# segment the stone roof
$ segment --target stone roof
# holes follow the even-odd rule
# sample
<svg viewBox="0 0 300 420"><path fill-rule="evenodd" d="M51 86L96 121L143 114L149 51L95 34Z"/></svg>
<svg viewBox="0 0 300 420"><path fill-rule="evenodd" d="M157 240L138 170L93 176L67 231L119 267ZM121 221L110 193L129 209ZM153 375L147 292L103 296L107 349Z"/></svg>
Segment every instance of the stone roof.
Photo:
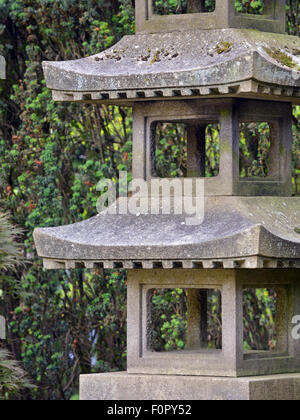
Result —
<svg viewBox="0 0 300 420"><path fill-rule="evenodd" d="M289 268L300 267L300 198L258 197L207 197L205 207L205 218L202 224L195 226L188 226L185 222L185 216L143 215L110 215L100 214L86 221L67 226L51 228L40 228L35 230L34 239L39 256L44 257L45 268L72 268L83 265L89 268L100 266L106 268L232 268L240 267L249 268L267 267L272 268L284 267Z"/></svg>
<svg viewBox="0 0 300 420"><path fill-rule="evenodd" d="M121 103L149 99L196 97L234 96L284 100L300 104L300 38L281 34L266 33L247 29L222 29L220 30L193 30L154 34L139 34L125 37L112 48L90 57L72 61L43 63L47 85L53 92L54 99L66 101L91 101Z"/></svg>
<svg viewBox="0 0 300 420"><path fill-rule="evenodd" d="M0 55L0 79L5 79L6 75L6 65L4 57Z"/></svg>

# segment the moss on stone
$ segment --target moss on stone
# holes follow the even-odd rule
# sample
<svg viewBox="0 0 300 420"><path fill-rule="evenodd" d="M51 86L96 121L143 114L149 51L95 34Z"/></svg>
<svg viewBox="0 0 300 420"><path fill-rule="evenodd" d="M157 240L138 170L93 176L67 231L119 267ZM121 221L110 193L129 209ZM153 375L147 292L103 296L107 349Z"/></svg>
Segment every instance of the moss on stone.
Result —
<svg viewBox="0 0 300 420"><path fill-rule="evenodd" d="M300 67L293 61L293 58L286 53L279 49L277 49L273 48L273 49L265 47L265 50L269 56L270 56L275 60L285 66L300 71Z"/></svg>
<svg viewBox="0 0 300 420"><path fill-rule="evenodd" d="M160 58L160 53L162 53L158 50L159 51L156 51L150 63L151 65L162 60Z"/></svg>
<svg viewBox="0 0 300 420"><path fill-rule="evenodd" d="M217 45L216 48L217 53L220 54L228 52L232 49L233 45L234 44L227 41L223 41Z"/></svg>

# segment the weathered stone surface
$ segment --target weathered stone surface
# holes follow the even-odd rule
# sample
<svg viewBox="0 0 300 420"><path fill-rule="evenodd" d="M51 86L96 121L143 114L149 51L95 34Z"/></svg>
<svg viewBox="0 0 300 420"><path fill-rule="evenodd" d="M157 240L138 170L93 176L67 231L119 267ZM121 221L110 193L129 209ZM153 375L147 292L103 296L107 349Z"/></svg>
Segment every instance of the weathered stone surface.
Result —
<svg viewBox="0 0 300 420"><path fill-rule="evenodd" d="M5 79L6 77L6 65L4 57L0 55L0 79Z"/></svg>
<svg viewBox="0 0 300 420"><path fill-rule="evenodd" d="M259 94L261 98L272 98L277 96L274 90L282 87L280 101L300 102L299 94L300 88L300 38L278 34L273 34L243 29L208 30L196 30L170 33L127 36L112 48L94 56L78 60L62 62L44 62L44 68L47 85L53 91L55 99L70 101L94 101L101 102L109 100L124 102L132 102L144 99L176 98L181 95L190 98L204 95L209 97L219 95L251 97ZM203 88L208 88L204 93Z"/></svg>
<svg viewBox="0 0 300 420"><path fill-rule="evenodd" d="M300 400L300 374L281 375L260 377L236 378L203 377L189 376L181 377L177 376L151 375L133 375L123 372L118 373L87 375L80 376L80 400L113 400L117 401L128 400L151 400L156 401L169 400L184 400L188 401L197 400L283 400Z"/></svg>
<svg viewBox="0 0 300 420"><path fill-rule="evenodd" d="M270 259L274 258L296 260L300 258L300 235L294 230L299 228L300 214L300 198L260 197L207 197L205 218L203 224L196 226L188 226L185 222L185 216L171 215L110 215L100 214L89 220L72 225L53 228L40 228L35 230L34 236L38 254L43 258L61 261L83 261L156 260L160 261L177 260L236 259L246 257L262 256Z"/></svg>

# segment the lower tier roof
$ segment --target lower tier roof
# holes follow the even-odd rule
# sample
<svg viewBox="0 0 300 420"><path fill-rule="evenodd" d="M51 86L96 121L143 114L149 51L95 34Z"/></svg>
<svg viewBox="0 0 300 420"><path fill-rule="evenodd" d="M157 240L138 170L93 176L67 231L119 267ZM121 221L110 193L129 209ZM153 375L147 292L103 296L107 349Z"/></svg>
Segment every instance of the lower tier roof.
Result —
<svg viewBox="0 0 300 420"><path fill-rule="evenodd" d="M202 224L192 226L186 225L186 215L116 215L100 214L88 220L68 226L49 228L39 228L35 230L34 237L38 255L44 259L46 268L71 268L81 265L91 268L98 265L107 268L191 268L195 267L212 268L224 268L245 267L249 268L268 267L272 268L283 267L300 267L300 198L260 197L207 197L205 203L205 216Z"/></svg>

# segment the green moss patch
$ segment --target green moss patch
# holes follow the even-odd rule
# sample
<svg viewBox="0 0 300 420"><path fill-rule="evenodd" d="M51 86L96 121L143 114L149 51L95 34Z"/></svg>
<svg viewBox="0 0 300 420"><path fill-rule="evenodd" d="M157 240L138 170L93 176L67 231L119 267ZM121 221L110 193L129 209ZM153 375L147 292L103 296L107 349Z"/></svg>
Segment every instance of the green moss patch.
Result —
<svg viewBox="0 0 300 420"><path fill-rule="evenodd" d="M216 48L217 53L220 54L228 52L232 49L233 45L232 43L225 41L223 41L217 45Z"/></svg>
<svg viewBox="0 0 300 420"><path fill-rule="evenodd" d="M281 64L287 67L300 71L300 67L294 62L293 58L286 53L279 49L272 48L274 49L269 48L265 48L265 50L269 56L270 56L275 60Z"/></svg>

